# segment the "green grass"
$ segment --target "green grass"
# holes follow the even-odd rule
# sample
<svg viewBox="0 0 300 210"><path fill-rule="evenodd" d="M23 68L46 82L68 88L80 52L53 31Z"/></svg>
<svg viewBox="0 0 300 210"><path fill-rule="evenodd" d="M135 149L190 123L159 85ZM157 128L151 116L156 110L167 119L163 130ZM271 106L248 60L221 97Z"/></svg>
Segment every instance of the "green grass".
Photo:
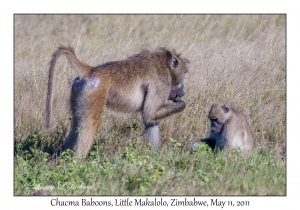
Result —
<svg viewBox="0 0 300 210"><path fill-rule="evenodd" d="M215 153L206 145L202 145L196 152L190 153L177 140L170 139L170 148L163 147L160 151L155 151L151 145L142 144L136 140L129 141L122 149L113 155L106 151L105 145L96 145L86 160L74 158L72 151L68 151L63 154L60 163L55 166L46 160L49 154L37 149L37 138L43 134L38 134L31 137L32 146L30 154L21 148L16 149L15 160L15 195L31 195L34 191L50 186L54 188L50 191L44 190L45 195L285 195L286 176L285 167L285 159L278 159L275 154L269 151L264 152L256 151L251 156L243 156L236 151Z"/></svg>
<svg viewBox="0 0 300 210"><path fill-rule="evenodd" d="M52 195L286 195L286 47L286 15L14 15L14 22L14 59L14 195L31 195L40 186L54 186L54 190L46 193ZM53 120L51 129L45 130L45 107L48 71L51 55L59 44L72 44L79 59L91 65L96 65L109 61L123 59L138 52L145 46L152 48L163 47L174 49L190 60L189 69L185 82L186 94L183 98L188 105L185 110L160 122L160 131L162 139L162 148L157 152L148 145L142 126L140 115L117 117L106 111L103 117L101 126L95 136L95 146L86 160L80 160L72 157L72 153L66 153L60 164L55 166L46 161L68 135L71 119L69 107L69 98L71 83L77 76L77 72L71 68L66 59L60 59L57 65L54 85ZM235 152L214 153L204 146L194 153L186 152L186 148L193 140L206 137L209 131L207 116L210 107L213 102L223 102L240 110L246 115L253 133L256 148L254 153L245 157ZM67 186L91 186L91 189L61 190L58 185L63 183Z"/></svg>

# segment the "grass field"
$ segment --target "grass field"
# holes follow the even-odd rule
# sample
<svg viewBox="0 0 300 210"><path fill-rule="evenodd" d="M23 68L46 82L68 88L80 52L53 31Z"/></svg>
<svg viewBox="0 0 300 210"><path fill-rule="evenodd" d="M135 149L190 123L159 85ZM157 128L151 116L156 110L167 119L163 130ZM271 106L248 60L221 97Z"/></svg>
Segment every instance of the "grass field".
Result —
<svg viewBox="0 0 300 210"><path fill-rule="evenodd" d="M46 193L50 195L286 195L286 15L14 15L14 22L14 69L14 195L32 195L34 191L45 186L55 187ZM161 121L160 126L163 147L158 151L153 151L147 143L142 124L140 115L130 115L123 117L116 117L107 111L102 119L102 124L95 137L95 144L86 161L73 158L71 152L64 155L60 164L55 166L48 163L47 159L63 141L70 128L69 95L72 81L77 77L77 71L71 68L66 58L59 60L55 77L52 126L50 130L45 130L45 109L48 69L52 54L59 44L69 44L73 45L79 59L91 65L98 65L105 62L122 59L139 52L144 47L156 48L165 47L175 50L190 60L189 69L185 82L186 94L182 99L188 104L184 111ZM209 130L207 115L210 107L213 102L224 102L239 109L246 115L252 130L256 148L253 154L245 157L236 152L213 153L205 145L193 153L185 151L188 144L195 139L207 137Z"/></svg>

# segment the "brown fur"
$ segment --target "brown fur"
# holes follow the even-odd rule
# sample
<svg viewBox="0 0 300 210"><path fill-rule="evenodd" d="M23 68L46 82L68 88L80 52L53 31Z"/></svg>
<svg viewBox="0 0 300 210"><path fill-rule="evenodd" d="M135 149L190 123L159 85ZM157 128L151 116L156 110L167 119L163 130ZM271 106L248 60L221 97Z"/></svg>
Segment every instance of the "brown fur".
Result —
<svg viewBox="0 0 300 210"><path fill-rule="evenodd" d="M226 105L222 103L214 103L211 108L208 117L211 123L211 130L209 136L210 137L192 142L188 149L193 152L196 148L196 142L203 142L209 145L213 149L228 149L226 150L235 149L244 152L249 151L253 149L253 140L250 127L243 114L235 109L234 108L230 108Z"/></svg>
<svg viewBox="0 0 300 210"><path fill-rule="evenodd" d="M80 70L80 77L75 80L72 87L70 101L73 118L71 131L64 143L59 149L56 155L67 149L73 149L78 156L85 156L90 149L93 143L93 137L100 124L105 106L112 111L119 113L132 113L141 112L143 116L143 120L149 141L157 147L159 146L159 138L158 121L172 114L182 111L185 107L185 103L179 98L184 95L184 76L187 71L185 59L181 59L175 52L171 52L167 49L161 48L155 51L145 50L140 53L120 61L109 62L95 67L92 67L79 61L74 52L72 47L61 47L53 54L49 71L49 76L47 100L46 113L46 127L49 128L51 120L52 88L53 84L53 77L56 61L60 55L65 54L73 66Z"/></svg>

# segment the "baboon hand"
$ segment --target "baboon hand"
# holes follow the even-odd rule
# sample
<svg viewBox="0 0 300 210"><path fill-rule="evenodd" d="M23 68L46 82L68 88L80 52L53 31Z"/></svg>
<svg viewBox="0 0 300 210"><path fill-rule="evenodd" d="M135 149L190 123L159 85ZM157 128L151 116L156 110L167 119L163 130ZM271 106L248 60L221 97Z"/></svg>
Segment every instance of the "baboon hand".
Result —
<svg viewBox="0 0 300 210"><path fill-rule="evenodd" d="M196 142L198 141L193 141L187 148L188 151L192 152L196 151L197 147L197 146Z"/></svg>
<svg viewBox="0 0 300 210"><path fill-rule="evenodd" d="M183 111L185 109L186 105L186 103L182 100L178 98L177 98L173 100L174 110L177 112Z"/></svg>
<svg viewBox="0 0 300 210"><path fill-rule="evenodd" d="M172 102L179 103L185 103L183 100L177 97L171 101L174 101Z"/></svg>
<svg viewBox="0 0 300 210"><path fill-rule="evenodd" d="M173 100L174 103L179 104L184 104L185 105L186 104L182 99L178 98L177 98Z"/></svg>

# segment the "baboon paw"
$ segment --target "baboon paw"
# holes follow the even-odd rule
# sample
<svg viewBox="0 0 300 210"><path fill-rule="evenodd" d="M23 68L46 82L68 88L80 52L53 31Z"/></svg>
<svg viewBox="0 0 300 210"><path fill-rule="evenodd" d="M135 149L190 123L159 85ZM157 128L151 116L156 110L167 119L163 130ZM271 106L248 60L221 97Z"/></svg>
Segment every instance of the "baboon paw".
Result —
<svg viewBox="0 0 300 210"><path fill-rule="evenodd" d="M192 142L187 148L188 151L192 152L196 151L197 147L197 146L196 142Z"/></svg>

